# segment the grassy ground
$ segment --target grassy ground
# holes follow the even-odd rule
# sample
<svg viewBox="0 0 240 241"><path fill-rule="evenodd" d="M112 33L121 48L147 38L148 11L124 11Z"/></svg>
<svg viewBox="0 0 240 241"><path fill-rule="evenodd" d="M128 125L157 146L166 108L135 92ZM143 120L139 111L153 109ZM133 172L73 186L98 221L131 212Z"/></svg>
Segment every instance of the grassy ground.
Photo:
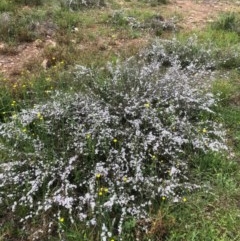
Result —
<svg viewBox="0 0 240 241"><path fill-rule="evenodd" d="M111 1L107 8L72 11L60 8L56 1L37 6L29 6L25 8L23 4L5 0L0 3L0 17L7 21L5 25L0 27L0 37L5 46L1 51L7 56L15 53L19 44L38 41L42 52L41 56L26 62L17 76L2 74L0 92L1 97L0 106L0 116L2 123L23 108L32 106L49 97L53 90L77 91L79 87L72 81L73 75L71 71L75 64L90 66L94 68L101 68L109 61L115 63L118 59L122 60L134 54L147 44L149 40L156 37L167 38L176 37L184 47L190 36L197 35L200 43L213 46L212 61L217 61L216 67L218 76L212 87L214 94L220 93L221 102L216 110L219 114L219 121L226 127L228 135L228 141L231 151L224 157L217 154L199 155L192 153L191 164L191 179L204 188L192 193L185 193L184 197L180 203L171 203L166 199L161 201L157 212L152 213L153 222L146 240L150 238L157 241L229 241L240 240L240 167L239 163L240 153L240 98L239 94L240 84L240 57L237 53L239 40L239 32L238 25L240 17L236 15L222 15L216 23L200 31L194 31L188 32L180 31L176 33L169 17L171 13L163 12L161 5L154 3L150 4L140 1L127 3L128 8L122 12L120 3ZM0 240L26 240L21 229L14 224L14 220L9 219L0 230ZM68 240L79 240L84 238L84 233L80 226L74 226L68 225L65 231ZM126 228L125 240L132 241L137 237L133 232L135 225L130 222ZM170 28L165 29L161 26L156 25L153 20L158 15L165 16ZM57 44L53 46L44 45L48 35ZM46 68L41 67L44 60L48 63ZM0 214L0 224L5 217ZM10 13L9 18L4 15L5 12ZM145 26L138 27L139 23ZM54 237L58 240L62 237ZM135 27L130 26L135 23ZM196 56L198 53L196 46Z"/></svg>

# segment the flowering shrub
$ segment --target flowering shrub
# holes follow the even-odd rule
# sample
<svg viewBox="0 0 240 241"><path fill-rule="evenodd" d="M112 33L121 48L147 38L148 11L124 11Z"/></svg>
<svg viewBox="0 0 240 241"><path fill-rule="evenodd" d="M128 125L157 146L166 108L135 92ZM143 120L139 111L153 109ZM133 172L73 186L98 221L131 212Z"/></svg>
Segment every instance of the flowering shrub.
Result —
<svg viewBox="0 0 240 241"><path fill-rule="evenodd" d="M128 15L125 11L121 10L117 10L112 13L111 17L108 22L115 25L124 27L128 26L133 29L150 29L162 31L173 31L177 30L174 18L168 19L165 20L162 16L156 15L151 17L147 19L143 22L141 22L134 17L132 16L128 16Z"/></svg>
<svg viewBox="0 0 240 241"><path fill-rule="evenodd" d="M73 10L76 10L84 6L86 7L95 6L103 6L105 5L105 1L103 0L61 0L61 6L66 7L68 7Z"/></svg>
<svg viewBox="0 0 240 241"><path fill-rule="evenodd" d="M56 226L66 220L70 222L83 222L89 227L94 227L95 240L106 240L116 236L121 240L124 223L129 217L139 220L148 218L148 212L152 205L166 199L178 202L184 190L192 190L198 186L188 180L189 162L189 154L197 152L220 151L226 149L224 142L224 132L220 124L214 121L215 112L211 109L216 105L216 101L211 93L206 92L209 73L204 66L193 62L183 69L178 55L168 54L162 42L156 42L148 49L116 66L108 65L103 75L81 66L75 66L75 81L82 85L82 91L78 93L66 93L56 92L50 101L36 105L31 109L22 110L7 122L0 125L0 152L3 160L0 166L0 187L1 205L8 205L8 211L20 215L20 222L27 223L40 216L43 224L37 231L28 230L34 239L41 239L42 235L56 231Z"/></svg>
<svg viewBox="0 0 240 241"><path fill-rule="evenodd" d="M189 38L183 42L175 40L166 42L165 46L166 52L165 61L165 65L170 65L168 64L172 61L168 61L168 58L175 58L177 57L182 68L188 68L193 65L194 65L196 69L200 69L204 66L205 70L212 70L216 69L217 64L218 60L217 62L213 57L215 53L215 47L210 43L205 44L201 44L196 35L194 35Z"/></svg>
<svg viewBox="0 0 240 241"><path fill-rule="evenodd" d="M142 27L140 22L135 18L127 15L124 10L118 10L113 12L110 21L109 19L109 23L120 26L127 26L127 25L131 27L132 28L140 28Z"/></svg>

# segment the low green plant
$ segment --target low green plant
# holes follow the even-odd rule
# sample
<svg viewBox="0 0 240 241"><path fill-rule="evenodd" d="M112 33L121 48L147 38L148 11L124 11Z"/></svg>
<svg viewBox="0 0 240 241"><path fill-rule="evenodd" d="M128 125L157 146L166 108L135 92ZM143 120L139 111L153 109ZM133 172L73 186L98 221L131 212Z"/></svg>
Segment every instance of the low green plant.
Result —
<svg viewBox="0 0 240 241"><path fill-rule="evenodd" d="M3 12L8 12L13 11L15 7L13 3L10 1L6 0L2 0L0 3L0 13Z"/></svg>
<svg viewBox="0 0 240 241"><path fill-rule="evenodd" d="M105 1L103 0L61 0L60 2L62 7L64 8L68 8L72 10L78 10L84 7L90 7L97 6L97 7L101 6L105 6Z"/></svg>
<svg viewBox="0 0 240 241"><path fill-rule="evenodd" d="M40 37L43 33L38 29L39 27L44 21L45 16L43 15L41 11L31 12L27 9L25 10L20 12L16 14L13 12L4 13L0 14L0 21L5 24L1 24L0 29L0 40L8 42L13 42L17 43L22 42L30 42Z"/></svg>
<svg viewBox="0 0 240 241"><path fill-rule="evenodd" d="M44 2L44 0L11 0L14 2L18 4L27 5L39 6L43 4Z"/></svg>
<svg viewBox="0 0 240 241"><path fill-rule="evenodd" d="M67 30L73 30L75 26L76 28L78 24L79 23L81 18L73 12L72 12L65 10L54 11L54 19L56 23L59 27L60 29Z"/></svg>
<svg viewBox="0 0 240 241"><path fill-rule="evenodd" d="M239 70L240 62L239 46L237 45L228 48L224 50L220 50L216 51L216 58L218 58L218 63L217 63L220 68L222 68L230 70L230 69Z"/></svg>
<svg viewBox="0 0 240 241"><path fill-rule="evenodd" d="M137 28L141 27L141 23L134 17L128 15L125 11L121 10L117 10L113 12L111 18L108 22L119 27L124 27Z"/></svg>
<svg viewBox="0 0 240 241"><path fill-rule="evenodd" d="M222 105L229 103L230 99L233 95L235 92L236 88L230 80L226 78L227 79L221 79L214 81L213 86L213 93L219 96Z"/></svg>
<svg viewBox="0 0 240 241"><path fill-rule="evenodd" d="M218 19L218 20L212 23L212 28L214 29L227 31L231 31L235 32L240 33L239 22L240 24L240 19L239 14L232 12L228 12L221 14Z"/></svg>
<svg viewBox="0 0 240 241"><path fill-rule="evenodd" d="M167 4L168 2L168 0L144 0L144 2L152 4L150 5L152 6L156 6L160 4Z"/></svg>

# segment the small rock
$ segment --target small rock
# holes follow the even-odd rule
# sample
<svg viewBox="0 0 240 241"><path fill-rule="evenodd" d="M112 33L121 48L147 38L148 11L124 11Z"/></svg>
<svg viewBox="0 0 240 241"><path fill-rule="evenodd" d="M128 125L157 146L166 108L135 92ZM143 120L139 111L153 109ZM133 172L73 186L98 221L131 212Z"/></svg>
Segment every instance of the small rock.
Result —
<svg viewBox="0 0 240 241"><path fill-rule="evenodd" d="M5 48L5 44L4 43L0 43L0 50L3 50Z"/></svg>
<svg viewBox="0 0 240 241"><path fill-rule="evenodd" d="M46 46L52 48L56 48L57 44L56 42L50 39L46 41Z"/></svg>
<svg viewBox="0 0 240 241"><path fill-rule="evenodd" d="M79 32L79 29L76 27L75 27L72 32Z"/></svg>
<svg viewBox="0 0 240 241"><path fill-rule="evenodd" d="M36 47L43 47L43 41L40 39L37 39L37 41L36 39L34 43Z"/></svg>
<svg viewBox="0 0 240 241"><path fill-rule="evenodd" d="M48 59L44 59L42 63L41 62L41 66L46 70L49 66L49 62Z"/></svg>

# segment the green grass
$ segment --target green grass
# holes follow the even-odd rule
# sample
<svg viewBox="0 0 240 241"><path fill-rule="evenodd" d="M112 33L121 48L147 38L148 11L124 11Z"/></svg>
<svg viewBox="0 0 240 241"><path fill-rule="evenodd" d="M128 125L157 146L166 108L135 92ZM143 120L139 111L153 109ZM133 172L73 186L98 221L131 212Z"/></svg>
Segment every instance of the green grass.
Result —
<svg viewBox="0 0 240 241"><path fill-rule="evenodd" d="M214 29L227 31L232 32L240 33L239 22L240 24L240 15L237 13L231 12L227 12L222 14L221 14L218 19L214 22L213 21L212 28Z"/></svg>

